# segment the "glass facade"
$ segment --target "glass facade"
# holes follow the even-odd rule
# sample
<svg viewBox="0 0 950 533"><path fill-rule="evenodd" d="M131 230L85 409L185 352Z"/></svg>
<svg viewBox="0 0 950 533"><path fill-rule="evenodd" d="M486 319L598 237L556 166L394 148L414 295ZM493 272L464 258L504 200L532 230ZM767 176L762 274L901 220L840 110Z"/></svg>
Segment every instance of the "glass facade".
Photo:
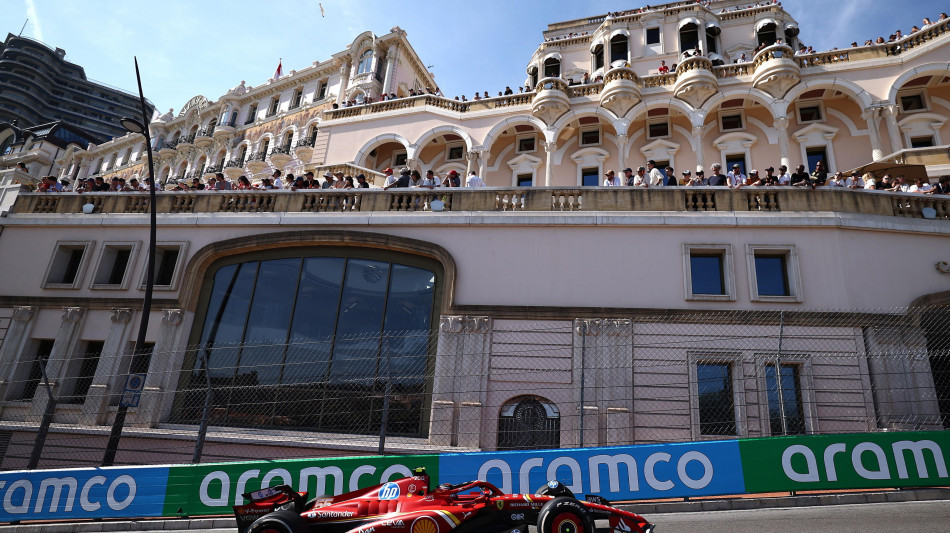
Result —
<svg viewBox="0 0 950 533"><path fill-rule="evenodd" d="M362 257L295 256L222 265L209 276L210 291L205 296L204 313L196 317L197 342L186 358L175 413L183 423L200 423L207 391L210 385L209 423L228 426L279 427L351 433L374 433L380 430L384 398L389 396L388 434L425 435L426 386L431 382L428 369L434 339L432 328L437 276L433 269Z"/></svg>

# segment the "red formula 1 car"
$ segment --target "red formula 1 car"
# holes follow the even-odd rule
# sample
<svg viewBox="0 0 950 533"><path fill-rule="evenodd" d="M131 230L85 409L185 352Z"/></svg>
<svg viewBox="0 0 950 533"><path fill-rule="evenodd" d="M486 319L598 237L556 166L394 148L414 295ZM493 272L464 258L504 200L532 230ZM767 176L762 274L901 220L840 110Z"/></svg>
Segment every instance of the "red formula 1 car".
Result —
<svg viewBox="0 0 950 533"><path fill-rule="evenodd" d="M239 533L446 533L452 531L456 533L528 533L530 525L536 525L539 533L598 533L594 521L609 522L609 527L598 530L605 532L653 533L654 526L637 514L612 507L606 499L590 495L585 501L577 500L568 488L553 480L535 494L505 494L492 484L482 481L473 481L455 485L441 485L435 490L429 490L429 477L423 469L417 469L414 476L333 497L318 498L305 502L307 493L299 493L284 485L245 494L250 503L234 507Z"/></svg>

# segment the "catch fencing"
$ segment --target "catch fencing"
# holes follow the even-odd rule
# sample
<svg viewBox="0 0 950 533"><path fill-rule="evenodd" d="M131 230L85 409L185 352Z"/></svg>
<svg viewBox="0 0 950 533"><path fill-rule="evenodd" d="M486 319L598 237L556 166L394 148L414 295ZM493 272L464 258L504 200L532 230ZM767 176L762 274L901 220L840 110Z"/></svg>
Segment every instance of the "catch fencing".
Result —
<svg viewBox="0 0 950 533"><path fill-rule="evenodd" d="M936 430L950 427L950 309L943 307L850 312L782 311L679 312L576 318L572 320L474 317L445 317L430 331L407 331L263 342L199 345L166 352L122 353L111 343L78 343L90 351L58 354L53 341L38 340L26 348L2 389L0 448L3 470L100 465L116 411L128 408L115 464L157 464L377 454L407 454L604 446L791 435Z"/></svg>

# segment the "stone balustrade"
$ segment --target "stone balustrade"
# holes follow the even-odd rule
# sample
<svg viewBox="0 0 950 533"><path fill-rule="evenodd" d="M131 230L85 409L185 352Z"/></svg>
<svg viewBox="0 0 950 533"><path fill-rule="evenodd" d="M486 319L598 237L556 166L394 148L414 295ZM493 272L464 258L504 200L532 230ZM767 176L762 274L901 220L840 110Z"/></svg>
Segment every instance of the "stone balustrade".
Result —
<svg viewBox="0 0 950 533"><path fill-rule="evenodd" d="M658 187L649 189L600 187L532 187L527 188L437 189L395 189L387 191L376 189L185 192L162 192L157 195L157 211L162 214L187 213L308 212L409 212L432 211L435 199L442 202L442 210L448 212L780 212L836 212L857 214L950 220L950 197L915 194L888 193L845 189L810 189L774 187L732 189L715 187ZM9 215L80 214L86 204L93 204L93 214L143 214L149 211L149 199L146 193L19 193Z"/></svg>
<svg viewBox="0 0 950 533"><path fill-rule="evenodd" d="M727 64L713 67L713 71L718 78L726 78L744 76L751 74L751 63L745 62L743 63Z"/></svg>
<svg viewBox="0 0 950 533"><path fill-rule="evenodd" d="M666 86L675 84L677 76L675 72L660 74L642 77L641 82L644 88L650 88Z"/></svg>
<svg viewBox="0 0 950 533"><path fill-rule="evenodd" d="M794 52L788 45L782 44L774 44L764 48L755 54L752 63L752 68L754 72L765 63L774 59L780 59L793 60Z"/></svg>
<svg viewBox="0 0 950 533"><path fill-rule="evenodd" d="M683 61L676 66L675 73L677 77L693 70L701 69L712 71L712 62L709 58L702 56L695 56L683 60Z"/></svg>

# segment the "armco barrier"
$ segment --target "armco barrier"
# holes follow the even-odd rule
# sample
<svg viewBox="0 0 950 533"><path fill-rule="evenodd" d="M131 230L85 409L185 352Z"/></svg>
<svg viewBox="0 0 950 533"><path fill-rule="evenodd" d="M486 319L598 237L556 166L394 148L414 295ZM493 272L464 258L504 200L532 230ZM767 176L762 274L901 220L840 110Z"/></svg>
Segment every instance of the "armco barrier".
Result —
<svg viewBox="0 0 950 533"><path fill-rule="evenodd" d="M578 494L597 494L612 500L627 500L803 490L950 486L950 431L935 431L803 436L596 448L430 455L279 460L176 466L19 471L0 473L0 522L40 519L117 518L227 514L244 493L283 482L311 494L338 494L384 482L408 474L414 467L423 466L438 483L456 483L477 478L492 482L507 492L533 492L552 478L562 482Z"/></svg>

